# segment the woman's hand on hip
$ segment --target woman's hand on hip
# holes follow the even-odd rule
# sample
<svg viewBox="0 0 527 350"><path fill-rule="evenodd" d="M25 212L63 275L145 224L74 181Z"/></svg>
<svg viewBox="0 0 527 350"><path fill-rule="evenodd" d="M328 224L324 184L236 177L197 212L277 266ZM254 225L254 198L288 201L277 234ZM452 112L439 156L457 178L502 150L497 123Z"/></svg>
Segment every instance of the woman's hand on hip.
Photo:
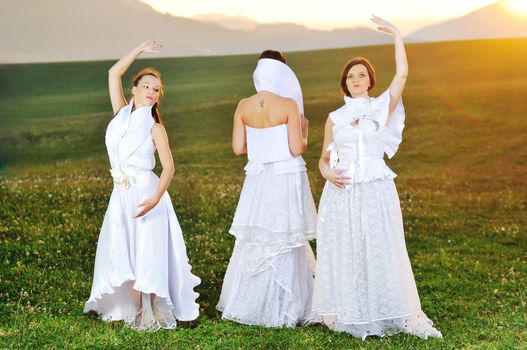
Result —
<svg viewBox="0 0 527 350"><path fill-rule="evenodd" d="M345 169L342 169L330 168L323 174L322 174L324 178L332 183L336 186L340 188L346 188L344 187L351 184L351 177L342 175L345 171Z"/></svg>
<svg viewBox="0 0 527 350"><path fill-rule="evenodd" d="M159 200L154 199L156 198L152 198L145 201L144 201L138 205L139 209L133 216L133 218L136 218L144 216L146 214L152 209L159 203Z"/></svg>

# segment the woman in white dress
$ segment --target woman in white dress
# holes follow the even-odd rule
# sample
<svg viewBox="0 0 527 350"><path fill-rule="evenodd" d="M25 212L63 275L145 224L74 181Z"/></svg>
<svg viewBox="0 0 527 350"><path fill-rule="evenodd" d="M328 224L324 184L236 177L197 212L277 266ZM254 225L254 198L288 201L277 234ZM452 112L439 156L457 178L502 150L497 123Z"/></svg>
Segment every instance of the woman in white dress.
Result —
<svg viewBox="0 0 527 350"><path fill-rule="evenodd" d="M268 50L261 54L253 75L256 94L240 101L234 115L232 147L236 155L247 153L249 162L245 168L246 176L231 228L229 232L237 238L226 273L219 302L217 308L222 311L222 318L245 324L272 327L295 327L298 323L308 321L311 316L314 257L308 241L315 237L316 210L309 184L304 161L301 156L307 145L307 121L303 116L302 92L298 80L280 52Z"/></svg>
<svg viewBox="0 0 527 350"><path fill-rule="evenodd" d="M323 317L326 324L335 331L346 332L363 339L371 335L383 336L403 332L423 337L442 337L421 309L420 302L405 243L402 217L398 196L393 179L396 175L388 168L383 159L384 152L390 159L395 154L401 141L405 115L401 98L408 73L408 68L403 41L399 30L389 22L373 16L372 21L379 26L379 30L392 34L395 40L396 73L389 88L377 98L369 97L368 92L375 85L375 74L372 66L365 58L356 57L345 65L341 78L341 84L345 105L330 114L325 126L324 144L319 166L322 176L327 179L320 201L317 225L317 261L313 307L316 314Z"/></svg>
<svg viewBox="0 0 527 350"><path fill-rule="evenodd" d="M191 273L181 230L167 190L174 173L174 166L166 132L161 120L158 107L163 91L160 73L152 68L144 68L133 78L132 97L129 103L124 99L121 78L137 56L143 52L157 52L162 46L154 41L146 41L118 61L109 71L109 88L111 103L115 116L108 125L106 132L106 143L114 185L98 241L91 294L83 312L96 311L106 321L124 320L129 326L139 330L151 330L176 328L176 320L189 321L196 319L199 314L199 306L195 301L198 296L193 289L200 283L200 279ZM156 149L163 169L159 178L152 171L155 165L154 153Z"/></svg>

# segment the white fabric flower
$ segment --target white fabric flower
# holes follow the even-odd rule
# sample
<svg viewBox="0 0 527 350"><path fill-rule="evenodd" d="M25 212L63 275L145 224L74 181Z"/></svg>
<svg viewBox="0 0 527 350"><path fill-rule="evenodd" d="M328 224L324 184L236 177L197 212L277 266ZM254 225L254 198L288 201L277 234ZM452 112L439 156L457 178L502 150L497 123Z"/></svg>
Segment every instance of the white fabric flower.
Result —
<svg viewBox="0 0 527 350"><path fill-rule="evenodd" d="M119 169L117 169L113 168L115 169L110 169L110 173L116 184L120 186L124 189L129 189L130 185L135 183L135 180L133 176L124 173Z"/></svg>

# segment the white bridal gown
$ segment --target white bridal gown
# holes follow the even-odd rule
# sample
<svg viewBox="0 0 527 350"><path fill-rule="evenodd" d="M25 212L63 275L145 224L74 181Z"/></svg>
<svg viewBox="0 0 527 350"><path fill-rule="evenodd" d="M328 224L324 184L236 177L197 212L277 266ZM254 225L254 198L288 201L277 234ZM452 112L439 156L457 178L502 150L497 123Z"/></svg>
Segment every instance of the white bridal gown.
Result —
<svg viewBox="0 0 527 350"><path fill-rule="evenodd" d="M313 271L315 260L309 241L315 237L316 209L311 192L304 162L301 156L294 157L289 150L287 123L273 127L257 129L246 126L247 149L249 162L245 168L246 176L230 231L236 238L234 249L227 269L218 306L223 318L246 324L273 327L293 327L301 322L315 322L312 311ZM272 59L260 59L253 75L256 91L267 91L296 100L300 113L303 113L302 91L295 74L286 64Z"/></svg>
<svg viewBox="0 0 527 350"><path fill-rule="evenodd" d="M132 217L138 210L138 204L152 197L156 190L159 179L152 171L155 165L155 146L150 132L154 122L151 112L151 107L142 107L132 112L133 101L127 106L122 108L109 124L106 133L106 144L112 168L111 172L114 180L114 187L105 216L98 241L91 294L83 312L97 311L105 321L123 320L133 328L141 330L156 330L160 328L176 328L176 320L188 321L196 319L199 314L199 306L195 301L198 295L193 289L200 283L200 279L191 273L181 229L169 196L166 191L158 205L141 218Z"/></svg>
<svg viewBox="0 0 527 350"><path fill-rule="evenodd" d="M293 327L300 322L307 321L311 315L313 280L314 256L308 241L315 237L316 210L310 189L304 161L301 157L293 157L289 150L288 143L287 124L283 124L272 128L256 129L246 127L249 164L245 168L247 173L240 196L233 222L229 232L237 238L225 277L218 307L223 313L222 318L246 324L274 327Z"/></svg>
<svg viewBox="0 0 527 350"><path fill-rule="evenodd" d="M335 322L332 327L335 331L347 332L363 339L371 335L381 336L404 332L423 337L442 337L421 309L420 302L405 243L400 203L393 179L396 175L388 168L383 159L384 152L391 158L395 153L402 139L402 131L404 127L404 109L401 101L387 124L390 95L388 90L377 98L345 98L345 105L329 115L334 124L333 130L334 142L329 145L331 167L343 169L352 179L352 184L343 190L327 181L320 200L317 227L317 261L313 307L317 314ZM358 120L358 125L351 125Z"/></svg>

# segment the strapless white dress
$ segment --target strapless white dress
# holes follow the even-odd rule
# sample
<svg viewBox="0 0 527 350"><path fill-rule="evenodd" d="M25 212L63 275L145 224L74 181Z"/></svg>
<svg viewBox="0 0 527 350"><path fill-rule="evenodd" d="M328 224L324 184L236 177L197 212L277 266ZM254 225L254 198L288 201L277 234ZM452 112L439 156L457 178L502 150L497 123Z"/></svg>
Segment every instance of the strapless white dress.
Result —
<svg viewBox="0 0 527 350"><path fill-rule="evenodd" d="M283 124L272 128L258 129L246 127L249 162L245 168L246 176L232 224L229 232L237 238L224 280L218 307L222 312L222 318L245 324L273 327L292 327L311 318L312 314L312 300L314 257L312 250L308 242L315 237L316 209L312 196L304 162L302 157L292 157L288 146L287 125Z"/></svg>

